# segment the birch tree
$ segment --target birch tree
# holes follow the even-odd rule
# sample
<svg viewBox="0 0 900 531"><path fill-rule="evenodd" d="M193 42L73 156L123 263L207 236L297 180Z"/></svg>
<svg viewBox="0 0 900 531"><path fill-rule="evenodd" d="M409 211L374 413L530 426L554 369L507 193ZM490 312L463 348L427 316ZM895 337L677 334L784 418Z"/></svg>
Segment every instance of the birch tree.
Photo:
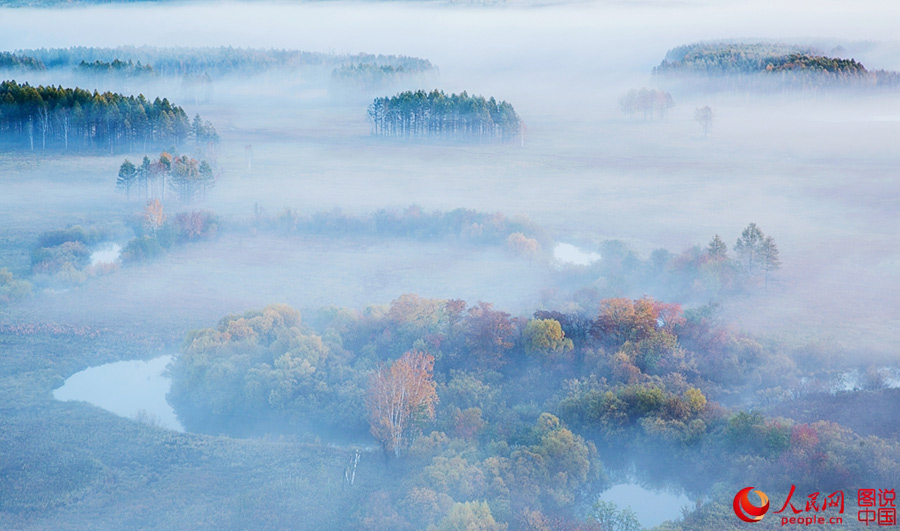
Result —
<svg viewBox="0 0 900 531"><path fill-rule="evenodd" d="M419 351L414 350L407 352L390 366L381 366L372 377L365 402L369 415L371 433L382 445L386 453L392 453L398 458L403 448L408 445L410 432L418 421L434 418L434 406L438 400L433 374L434 357Z"/></svg>

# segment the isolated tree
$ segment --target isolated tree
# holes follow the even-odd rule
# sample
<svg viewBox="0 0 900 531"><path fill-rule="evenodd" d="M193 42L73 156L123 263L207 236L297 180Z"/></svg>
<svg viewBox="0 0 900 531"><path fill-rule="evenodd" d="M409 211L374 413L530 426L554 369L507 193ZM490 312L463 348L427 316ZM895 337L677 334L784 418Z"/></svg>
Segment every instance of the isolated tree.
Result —
<svg viewBox="0 0 900 531"><path fill-rule="evenodd" d="M760 247L760 257L765 277L765 284L767 287L769 272L779 269L781 264L778 250L773 238L770 236L766 236Z"/></svg>
<svg viewBox="0 0 900 531"><path fill-rule="evenodd" d="M376 439L380 441L385 452L392 452L397 458L408 443L409 433L418 421L434 418L434 406L438 400L433 374L434 357L428 354L415 350L407 352L389 367L380 366L371 379L368 392L365 401L368 412L371 432Z"/></svg>
<svg viewBox="0 0 900 531"><path fill-rule="evenodd" d="M163 211L163 207L159 200L155 199L149 201L145 209L144 216L145 225L147 226L151 233L155 234L158 229L162 226L165 221L166 217Z"/></svg>
<svg viewBox="0 0 900 531"><path fill-rule="evenodd" d="M708 105L695 109L694 119L700 126L703 133L703 137L707 138L710 129L714 120L714 112Z"/></svg>
<svg viewBox="0 0 900 531"><path fill-rule="evenodd" d="M748 276L752 276L756 274L762 264L762 247L766 237L755 223L750 223L742 232L741 236L737 241L734 247L736 253L739 261L745 272Z"/></svg>
<svg viewBox="0 0 900 531"><path fill-rule="evenodd" d="M727 246L717 233L709 244L707 251L709 257L715 260L722 260L727 259Z"/></svg>
<svg viewBox="0 0 900 531"><path fill-rule="evenodd" d="M135 184L137 176L137 170L134 165L126 159L120 167L117 180L117 186L121 189L125 190L126 196L126 200L130 200L130 193L131 187Z"/></svg>
<svg viewBox="0 0 900 531"><path fill-rule="evenodd" d="M144 155L141 166L137 168L137 174L136 178L139 190L145 197L150 197L150 190L149 190L151 174L151 162L148 156Z"/></svg>
<svg viewBox="0 0 900 531"><path fill-rule="evenodd" d="M540 246L537 240L533 238L529 238L520 232L516 232L509 235L507 239L507 247L515 254L529 258L529 263L536 256L540 249Z"/></svg>

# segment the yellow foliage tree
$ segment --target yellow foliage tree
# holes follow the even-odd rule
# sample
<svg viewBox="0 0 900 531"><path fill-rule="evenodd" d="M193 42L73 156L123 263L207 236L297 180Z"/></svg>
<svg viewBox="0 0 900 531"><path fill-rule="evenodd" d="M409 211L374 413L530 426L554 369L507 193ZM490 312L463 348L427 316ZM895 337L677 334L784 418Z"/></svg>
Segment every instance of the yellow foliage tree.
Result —
<svg viewBox="0 0 900 531"><path fill-rule="evenodd" d="M407 352L389 367L381 366L372 377L366 399L366 406L369 414L370 428L372 435L381 442L385 452L392 452L398 457L407 444L409 431L417 421L434 418L434 405L438 400L433 374L434 357L419 351L414 350Z"/></svg>
<svg viewBox="0 0 900 531"><path fill-rule="evenodd" d="M155 234L158 229L162 226L165 221L166 217L163 211L163 207L159 200L155 199L149 201L144 212L144 217L145 223L150 230L150 232Z"/></svg>

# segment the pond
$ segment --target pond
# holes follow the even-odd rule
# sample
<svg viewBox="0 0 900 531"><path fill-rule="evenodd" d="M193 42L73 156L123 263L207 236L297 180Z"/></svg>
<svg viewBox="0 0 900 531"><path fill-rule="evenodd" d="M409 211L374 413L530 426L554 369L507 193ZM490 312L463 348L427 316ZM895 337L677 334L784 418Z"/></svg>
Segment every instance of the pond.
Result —
<svg viewBox="0 0 900 531"><path fill-rule="evenodd" d="M620 511L629 508L633 511L642 527L647 528L659 525L665 521L679 519L682 515L682 507L695 505L683 494L673 494L669 492L650 490L634 483L617 484L603 492L599 497L603 501L614 503Z"/></svg>
<svg viewBox="0 0 900 531"><path fill-rule="evenodd" d="M164 398L170 387L170 380L162 375L172 356L166 355L147 361L124 361L106 364L81 371L68 378L62 386L54 391L54 396L57 400L68 401L84 401L100 407L121 416L154 424L171 430L184 431L176 417L174 411Z"/></svg>
<svg viewBox="0 0 900 531"><path fill-rule="evenodd" d="M121 252L121 247L119 244L112 242L107 242L96 247L92 252L90 256L90 264L94 266L102 264L108 264L115 263L118 259Z"/></svg>
<svg viewBox="0 0 900 531"><path fill-rule="evenodd" d="M586 252L574 245L566 243L558 243L553 250L553 256L556 261L561 264L586 266L601 259L601 254L594 252Z"/></svg>

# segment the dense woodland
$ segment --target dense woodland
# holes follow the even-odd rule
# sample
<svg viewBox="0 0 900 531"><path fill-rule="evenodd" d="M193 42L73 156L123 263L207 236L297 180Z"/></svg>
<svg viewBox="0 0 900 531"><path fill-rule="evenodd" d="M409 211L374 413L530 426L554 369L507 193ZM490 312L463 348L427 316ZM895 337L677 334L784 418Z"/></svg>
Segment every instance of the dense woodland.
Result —
<svg viewBox="0 0 900 531"><path fill-rule="evenodd" d="M729 88L749 87L762 90L783 89L806 90L843 87L894 88L900 85L900 73L881 70L869 71L859 62L852 58L828 57L814 47L776 43L749 43L707 42L680 46L669 51L661 64L653 69L653 75L667 78L702 77L711 80L710 86Z"/></svg>
<svg viewBox="0 0 900 531"><path fill-rule="evenodd" d="M436 137L479 140L494 139L505 141L517 138L521 129L521 122L512 105L504 101L497 102L493 97L486 99L481 96L471 96L465 93L447 95L442 91L434 90L430 92L420 90L403 92L391 97L376 98L368 108L368 114L374 135L389 137Z"/></svg>
<svg viewBox="0 0 900 531"><path fill-rule="evenodd" d="M428 61L407 61L407 66L372 62L352 62L336 67L331 74L332 82L346 90L355 90L367 92L392 88L404 81L433 74L435 70Z"/></svg>
<svg viewBox="0 0 900 531"><path fill-rule="evenodd" d="M30 70L34 71L45 70L43 63L33 57L16 54L8 52L0 52L0 70Z"/></svg>
<svg viewBox="0 0 900 531"><path fill-rule="evenodd" d="M715 321L713 308L689 310L651 299L604 299L594 313L575 314L543 309L530 318L515 317L488 304L404 295L386 306L370 306L361 311L328 307L303 320L297 311L282 304L224 318L214 327L190 332L170 370L174 381L168 398L189 430L245 436L280 429L287 433L310 432L331 441L358 440L370 431L389 458L388 466L402 476L401 489L372 494L371 503L349 518L396 529L422 529L450 518L455 503L486 503L479 520L488 528L561 528L594 522L592 495L605 484L607 473L628 468L634 459L642 462L642 474L658 482L675 481L693 493L712 492L715 484L794 485L801 491L834 491L890 481L899 473L900 446L887 440L862 437L832 422L801 423L728 408L715 401L763 386L789 385L799 376L789 360ZM693 521L727 515L730 507L713 500Z"/></svg>
<svg viewBox="0 0 900 531"><path fill-rule="evenodd" d="M47 86L32 87L28 84L19 84L14 81L0 82L0 136L9 146L36 150L106 151L110 153L155 147L182 146L191 138L201 144L217 141L218 137L212 125L195 116L193 123L181 107L172 104L166 99L150 101L141 96L124 96L120 94L91 92L85 90Z"/></svg>
<svg viewBox="0 0 900 531"><path fill-rule="evenodd" d="M20 61L29 61L43 68L77 68L82 62L92 64L98 61L102 63L141 63L145 68L150 67L158 74L165 77L197 76L206 75L216 78L232 75L256 74L278 69L286 70L317 69L322 68L335 72L339 78L351 77L353 68L361 69L360 76L372 75L370 69L393 68L393 75L430 72L436 69L428 60L405 56L373 54L340 55L296 50L222 47L208 47L198 48L186 47L122 46L117 48L80 47L20 50L15 53Z"/></svg>
<svg viewBox="0 0 900 531"><path fill-rule="evenodd" d="M93 75L124 77L126 78L157 75L151 65L143 65L139 60L136 64L130 60L126 61L122 61L117 58L110 62L98 60L91 62L83 61L77 65L77 72Z"/></svg>

